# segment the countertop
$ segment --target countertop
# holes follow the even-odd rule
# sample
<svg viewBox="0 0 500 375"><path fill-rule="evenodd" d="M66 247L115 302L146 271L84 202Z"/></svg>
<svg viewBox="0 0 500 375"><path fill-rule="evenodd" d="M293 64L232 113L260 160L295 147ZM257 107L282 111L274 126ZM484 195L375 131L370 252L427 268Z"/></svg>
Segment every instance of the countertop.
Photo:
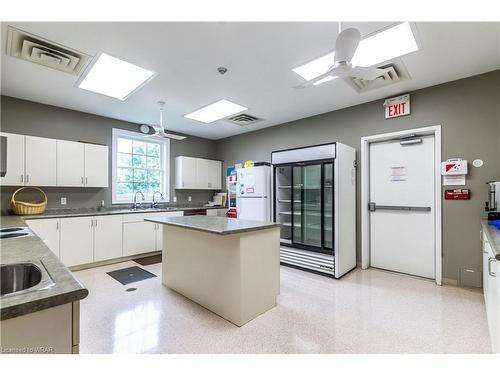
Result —
<svg viewBox="0 0 500 375"><path fill-rule="evenodd" d="M183 216L181 217L162 217L147 219L144 220L156 223L180 227L207 232L220 235L227 235L279 227L279 223L257 221L237 219L222 217L192 216Z"/></svg>
<svg viewBox="0 0 500 375"><path fill-rule="evenodd" d="M168 207L162 207L153 209L149 208L140 208L136 209L128 208L107 208L99 210L100 209L47 209L44 213L39 215L17 216L18 218L27 219L34 219L57 218L71 217L92 216L108 215L131 214L138 213L163 212L184 211L206 209L226 209L226 207L216 206L170 206ZM15 216L6 215L1 217L2 222L1 227L11 226L3 223L4 218L15 217Z"/></svg>
<svg viewBox="0 0 500 375"><path fill-rule="evenodd" d="M481 221L482 227L485 234L491 247L493 252L495 255L496 260L500 261L500 230L495 227L496 226L490 225L488 224L488 220L485 219Z"/></svg>
<svg viewBox="0 0 500 375"><path fill-rule="evenodd" d="M88 295L88 291L58 259L44 243L41 239L34 235L33 236L5 239L0 239L0 262L3 264L31 262L37 262L41 261L52 280L54 284L50 287L40 290L35 290L24 293L18 293L0 297L0 320L4 320L46 309L52 307L76 301L84 298ZM20 217L12 216L2 216L2 227L25 226L24 220Z"/></svg>

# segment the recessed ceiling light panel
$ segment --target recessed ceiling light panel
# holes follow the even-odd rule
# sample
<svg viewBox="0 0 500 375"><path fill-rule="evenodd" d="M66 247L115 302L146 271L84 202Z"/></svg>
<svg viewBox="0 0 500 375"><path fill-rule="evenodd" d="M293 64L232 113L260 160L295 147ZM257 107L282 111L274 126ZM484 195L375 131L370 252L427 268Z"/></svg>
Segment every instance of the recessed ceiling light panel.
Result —
<svg viewBox="0 0 500 375"><path fill-rule="evenodd" d="M210 123L218 120L238 113L247 110L248 108L242 106L232 102L225 99L223 99L188 114L184 115L184 117L205 123Z"/></svg>
<svg viewBox="0 0 500 375"><path fill-rule="evenodd" d="M370 35L361 40L351 61L353 66L372 66L418 50L419 48L413 31L411 26L408 22L404 22ZM318 58L300 66L292 70L307 81L311 80L325 73L330 69L334 62L335 50ZM317 81L318 85L332 79Z"/></svg>
<svg viewBox="0 0 500 375"><path fill-rule="evenodd" d="M120 100L124 100L148 81L154 77L155 72L145 69L125 61L103 53L99 53L94 60L91 66L79 80L76 84L79 88L116 98Z"/></svg>
<svg viewBox="0 0 500 375"><path fill-rule="evenodd" d="M390 60L400 56L406 55L419 49L412 28L407 21L374 34L366 38L361 40L351 62L353 66L370 66Z"/></svg>

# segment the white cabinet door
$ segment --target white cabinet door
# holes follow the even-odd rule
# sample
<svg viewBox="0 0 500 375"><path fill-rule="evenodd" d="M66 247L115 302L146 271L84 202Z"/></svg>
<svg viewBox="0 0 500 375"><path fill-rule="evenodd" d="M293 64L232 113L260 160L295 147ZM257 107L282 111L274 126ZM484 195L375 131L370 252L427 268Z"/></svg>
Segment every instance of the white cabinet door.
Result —
<svg viewBox="0 0 500 375"><path fill-rule="evenodd" d="M176 180L175 187L177 189L196 189L196 159L194 158L181 156L175 158L175 174Z"/></svg>
<svg viewBox="0 0 500 375"><path fill-rule="evenodd" d="M59 259L60 256L60 233L59 229L60 225L60 219L56 218L52 218L50 219L39 219L27 220L26 222L29 227L46 245Z"/></svg>
<svg viewBox="0 0 500 375"><path fill-rule="evenodd" d="M208 181L208 188L212 189L217 190L221 189L222 179L222 164L220 161L212 160L208 160L207 166L208 176L207 175Z"/></svg>
<svg viewBox="0 0 500 375"><path fill-rule="evenodd" d="M207 189L209 188L209 184L208 180L210 161L205 159L196 159L196 188L201 189Z"/></svg>
<svg viewBox="0 0 500 375"><path fill-rule="evenodd" d="M57 140L57 186L65 186L72 187L77 186L79 187L84 186L84 144L77 142L61 140Z"/></svg>
<svg viewBox="0 0 500 375"><path fill-rule="evenodd" d="M109 259L122 257L123 250L122 249L122 234L123 228L122 221L122 215L109 215L107 216L98 216L94 217L94 261L100 261Z"/></svg>
<svg viewBox="0 0 500 375"><path fill-rule="evenodd" d="M160 252L163 248L163 230L164 226L165 225L153 223L155 224L156 238L156 250ZM176 211L174 212L170 212L157 213L152 217L168 217L183 216L185 212L181 211Z"/></svg>
<svg viewBox="0 0 500 375"><path fill-rule="evenodd" d="M75 217L71 218L62 218L60 222L60 259L67 267L94 262L93 261L93 217Z"/></svg>
<svg viewBox="0 0 500 375"><path fill-rule="evenodd" d="M56 140L53 139L29 136L26 136L25 151L25 170L26 174L25 181L25 185L40 186L56 186Z"/></svg>
<svg viewBox="0 0 500 375"><path fill-rule="evenodd" d="M108 156L108 147L99 145L86 144L84 145L85 155L85 186L90 187L109 187Z"/></svg>
<svg viewBox="0 0 500 375"><path fill-rule="evenodd" d="M1 132L0 135L7 137L7 166L6 175L0 178L0 182L2 186L19 186L24 185L25 175L25 135L6 133Z"/></svg>
<svg viewBox="0 0 500 375"><path fill-rule="evenodd" d="M148 222L132 222L123 224L123 256L127 256L155 251L156 245L156 232L154 223Z"/></svg>

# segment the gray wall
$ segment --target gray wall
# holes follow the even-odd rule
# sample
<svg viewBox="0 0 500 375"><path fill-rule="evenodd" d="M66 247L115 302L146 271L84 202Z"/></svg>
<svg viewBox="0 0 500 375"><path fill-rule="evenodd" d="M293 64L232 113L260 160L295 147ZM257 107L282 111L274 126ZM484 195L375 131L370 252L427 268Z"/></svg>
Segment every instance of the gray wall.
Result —
<svg viewBox="0 0 500 375"><path fill-rule="evenodd" d="M411 93L411 115L395 119L385 120L381 100L344 109L217 141L216 146L217 156L229 165L249 159L263 161L270 161L270 152L275 150L307 145L336 141L355 147L359 159L360 137L365 136L438 124L442 125L442 160L459 156L470 161L479 158L484 160L484 166L478 169L472 167L467 178L467 188L471 189L472 197L470 201L443 201L443 277L457 281L460 267L482 268L479 238L480 220L485 214L483 209L487 194L485 182L489 180L500 180L500 70L489 73L420 90ZM358 190L357 194L358 210L358 262L360 259L359 220L360 184L358 167Z"/></svg>
<svg viewBox="0 0 500 375"><path fill-rule="evenodd" d="M111 148L112 138L112 128L117 128L134 131L138 130L137 124L117 120L90 114L9 97L1 95L1 131L29 135L68 140L76 141L83 140L106 144ZM111 205L111 188L54 188L49 187L45 188L49 201L48 208L96 207L104 199L106 206ZM170 170L174 172L174 158L180 155L210 158L215 158L215 141L190 136L182 141L171 140L170 154L171 158ZM211 199L212 192L182 191L174 191L174 174L170 178L170 192L171 198L176 194L178 203L184 203L188 201L188 196L192 195L192 203L205 203ZM11 194L15 191L15 187L1 187L0 207L3 212L8 208ZM63 196L67 197L68 202L66 206L60 206L60 200Z"/></svg>

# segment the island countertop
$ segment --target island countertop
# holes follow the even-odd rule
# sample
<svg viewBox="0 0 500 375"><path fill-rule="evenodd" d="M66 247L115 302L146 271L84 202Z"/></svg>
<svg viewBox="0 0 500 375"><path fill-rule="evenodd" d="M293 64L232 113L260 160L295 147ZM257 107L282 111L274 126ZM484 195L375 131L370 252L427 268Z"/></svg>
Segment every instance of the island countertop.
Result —
<svg viewBox="0 0 500 375"><path fill-rule="evenodd" d="M147 218L146 221L162 224L186 228L221 235L229 235L239 233L255 231L279 227L279 223L257 221L251 220L246 220L223 217L209 217L200 215L200 216L161 217L155 218Z"/></svg>

